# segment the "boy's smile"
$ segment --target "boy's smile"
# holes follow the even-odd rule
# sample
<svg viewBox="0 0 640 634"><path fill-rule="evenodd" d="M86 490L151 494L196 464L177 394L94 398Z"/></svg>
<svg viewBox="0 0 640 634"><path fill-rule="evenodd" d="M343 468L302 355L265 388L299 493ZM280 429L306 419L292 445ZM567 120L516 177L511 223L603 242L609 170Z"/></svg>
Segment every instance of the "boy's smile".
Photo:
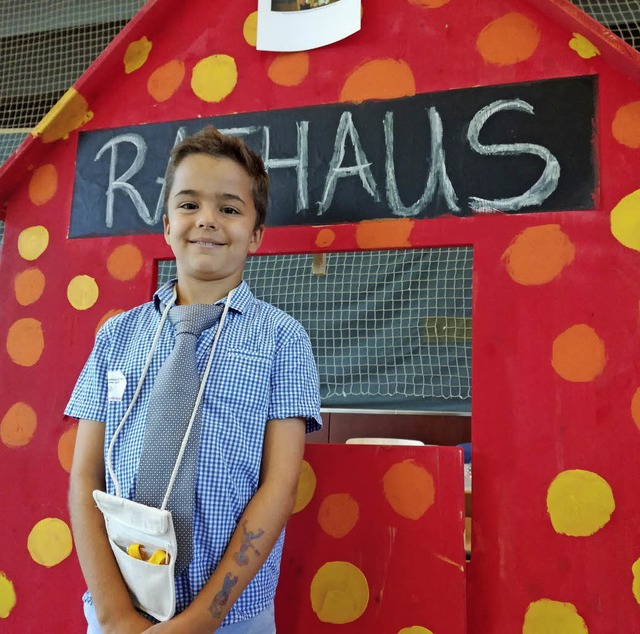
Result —
<svg viewBox="0 0 640 634"><path fill-rule="evenodd" d="M197 295L201 297L202 283L213 292L209 301L216 301L240 283L247 254L257 251L262 239L263 227L255 227L257 216L252 193L252 180L244 168L230 159L199 153L186 156L176 168L172 188L169 194L166 214L164 218L164 234L175 255L178 273L179 300L185 303L197 301L194 292L198 289Z"/></svg>

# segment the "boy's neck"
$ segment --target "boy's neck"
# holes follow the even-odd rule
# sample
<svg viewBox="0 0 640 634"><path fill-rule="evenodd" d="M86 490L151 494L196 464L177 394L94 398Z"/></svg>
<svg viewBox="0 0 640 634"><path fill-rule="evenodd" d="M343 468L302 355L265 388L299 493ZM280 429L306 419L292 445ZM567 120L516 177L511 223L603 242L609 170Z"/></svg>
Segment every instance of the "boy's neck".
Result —
<svg viewBox="0 0 640 634"><path fill-rule="evenodd" d="M186 282L178 278L176 285L177 297L176 304L180 305L199 304L212 304L228 295L229 291L237 287L241 281L241 277L237 280L203 281L190 279Z"/></svg>

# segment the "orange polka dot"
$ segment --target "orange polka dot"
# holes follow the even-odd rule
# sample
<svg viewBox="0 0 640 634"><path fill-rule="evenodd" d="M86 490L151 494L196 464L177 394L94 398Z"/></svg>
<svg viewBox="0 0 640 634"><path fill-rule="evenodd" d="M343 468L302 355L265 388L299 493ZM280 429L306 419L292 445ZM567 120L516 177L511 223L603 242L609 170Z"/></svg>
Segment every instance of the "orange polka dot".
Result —
<svg viewBox="0 0 640 634"><path fill-rule="evenodd" d="M120 281L128 281L134 278L141 269L143 262L142 254L138 248L131 244L125 244L115 248L109 256L107 260L107 268L112 277Z"/></svg>
<svg viewBox="0 0 640 634"><path fill-rule="evenodd" d="M411 4L419 5L423 6L427 8L438 8L446 4L451 0L409 0Z"/></svg>
<svg viewBox="0 0 640 634"><path fill-rule="evenodd" d="M638 388L634 394L631 405L631 409L632 417L635 423L640 431L640 388Z"/></svg>
<svg viewBox="0 0 640 634"><path fill-rule="evenodd" d="M147 82L147 89L152 98L158 102L162 102L166 101L173 96L179 87L183 80L185 75L185 64L180 60L172 60L158 68L151 74Z"/></svg>
<svg viewBox="0 0 640 634"><path fill-rule="evenodd" d="M410 237L415 221L406 219L363 221L356 226L356 241L359 247L364 249L387 248L399 248L411 246Z"/></svg>
<svg viewBox="0 0 640 634"><path fill-rule="evenodd" d="M63 432L58 442L57 452L59 461L61 465L66 472L70 472L72 463L77 431L77 424L74 424L73 426Z"/></svg>
<svg viewBox="0 0 640 634"><path fill-rule="evenodd" d="M318 233L316 237L315 242L316 246L321 247L327 247L331 245L335 239L335 232L330 229L322 228Z"/></svg>
<svg viewBox="0 0 640 634"><path fill-rule="evenodd" d="M35 412L29 405L19 402L11 406L2 419L0 423L0 438L7 447L20 447L29 443L34 435L37 425L37 417Z"/></svg>
<svg viewBox="0 0 640 634"><path fill-rule="evenodd" d="M415 520L419 519L433 504L435 500L435 489L432 475L425 469L410 459L394 465L387 471L383 478L383 485L385 497L396 513L404 517Z"/></svg>
<svg viewBox="0 0 640 634"><path fill-rule="evenodd" d="M19 365L27 367L35 365L38 361L44 349L44 340L41 323L35 319L31 318L24 318L16 321L10 326L7 336L6 345L7 351L13 362Z"/></svg>
<svg viewBox="0 0 640 634"><path fill-rule="evenodd" d="M604 369L606 362L606 356L604 344L593 328L585 324L577 324L567 329L557 337L553 343L552 354L552 365L555 371L563 378L572 382L588 382L596 378Z"/></svg>
<svg viewBox="0 0 640 634"><path fill-rule="evenodd" d="M513 11L493 21L483 28L477 39L476 45L480 54L487 63L500 66L514 64L529 59L537 49L540 39L540 32L537 25L530 19L524 15Z"/></svg>
<svg viewBox="0 0 640 634"><path fill-rule="evenodd" d="M14 279L14 288L16 299L20 305L25 306L33 304L41 297L45 287L45 277L41 270L35 267L19 272Z"/></svg>
<svg viewBox="0 0 640 634"><path fill-rule="evenodd" d="M615 139L621 144L631 148L636 148L640 147L640 101L636 101L627 104L619 108L614 117L612 124L612 133Z"/></svg>
<svg viewBox="0 0 640 634"><path fill-rule="evenodd" d="M275 83L282 86L295 86L301 83L307 76L309 69L309 54L305 52L297 52L293 53L284 53L277 56L270 64L268 70L268 77Z"/></svg>
<svg viewBox="0 0 640 634"><path fill-rule="evenodd" d="M322 502L318 512L318 522L325 533L335 538L340 538L345 536L353 529L359 518L359 506L356 500L350 495L346 493L336 493L326 497Z"/></svg>
<svg viewBox="0 0 640 634"><path fill-rule="evenodd" d="M410 67L403 60L383 59L377 59L366 62L354 70L348 77L340 93L340 101L360 102L375 99L390 99L415 95L416 90L414 77Z"/></svg>
<svg viewBox="0 0 640 634"><path fill-rule="evenodd" d="M565 267L573 261L575 254L575 248L573 244L557 225L544 225L527 228L514 239L504 253L502 259L511 278L518 283L525 285L539 285L549 282L559 275Z"/></svg>
<svg viewBox="0 0 640 634"><path fill-rule="evenodd" d="M97 333L104 324L112 317L116 315L120 314L125 311L121 309L111 309L104 314L98 323L96 327L95 333Z"/></svg>
<svg viewBox="0 0 640 634"><path fill-rule="evenodd" d="M33 204L40 206L46 203L53 198L57 190L58 182L57 170L54 164L45 164L35 169L32 174L28 188L28 192L29 198Z"/></svg>

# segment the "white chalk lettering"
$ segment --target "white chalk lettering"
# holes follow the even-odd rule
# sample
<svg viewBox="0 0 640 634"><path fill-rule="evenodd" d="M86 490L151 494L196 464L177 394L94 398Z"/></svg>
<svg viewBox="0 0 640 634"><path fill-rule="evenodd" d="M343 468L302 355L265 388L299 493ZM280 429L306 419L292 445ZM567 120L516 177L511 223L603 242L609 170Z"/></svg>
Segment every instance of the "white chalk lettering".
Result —
<svg viewBox="0 0 640 634"><path fill-rule="evenodd" d="M138 173L144 165L147 150L147 146L142 136L135 134L124 134L115 137L105 143L95 156L94 161L98 161L106 150L110 149L109 178L106 194L106 202L105 223L108 228L113 227L115 191L122 191L128 195L141 219L148 225L154 225L156 220L150 216L149 211L139 192L128 180ZM118 159L118 148L121 143L130 143L136 148L136 155L132 163L122 175L116 177L115 173Z"/></svg>
<svg viewBox="0 0 640 634"><path fill-rule="evenodd" d="M495 101L478 111L469 124L467 138L473 150L482 155L493 156L506 156L522 154L531 154L541 157L545 162L545 167L537 182L523 194L514 197L490 200L477 197L469 197L469 207L477 212L508 211L516 211L526 207L540 205L545 200L556 190L560 175L560 166L558 161L552 153L546 148L537 144L527 143L497 144L485 145L480 142L479 135L482 128L490 117L503 110L512 110L534 114L533 106L520 99Z"/></svg>
<svg viewBox="0 0 640 634"><path fill-rule="evenodd" d="M393 214L404 217L412 217L418 215L432 200L439 185L449 211L458 212L457 197L447 173L443 145L443 128L440 116L435 107L430 107L428 112L431 134L430 166L428 179L423 193L417 201L409 206L404 206L399 193L395 173L393 115L391 111L386 112L383 123L386 149L385 163L387 200Z"/></svg>
<svg viewBox="0 0 640 634"><path fill-rule="evenodd" d="M376 183L370 168L371 162L368 162L360 141L358 133L353 123L351 112L343 112L338 125L335 138L333 155L330 161L322 199L318 204L318 215L324 213L331 205L338 179L358 175L366 192L378 203L379 197ZM345 154L345 145L348 136L354 148L356 164L352 166L342 166Z"/></svg>
<svg viewBox="0 0 640 634"><path fill-rule="evenodd" d="M263 147L262 156L267 171L274 169L287 168L295 168L297 179L296 215L308 207L308 137L309 121L303 121L296 122L297 138L297 155L291 158L272 158L270 154L270 126L263 126Z"/></svg>

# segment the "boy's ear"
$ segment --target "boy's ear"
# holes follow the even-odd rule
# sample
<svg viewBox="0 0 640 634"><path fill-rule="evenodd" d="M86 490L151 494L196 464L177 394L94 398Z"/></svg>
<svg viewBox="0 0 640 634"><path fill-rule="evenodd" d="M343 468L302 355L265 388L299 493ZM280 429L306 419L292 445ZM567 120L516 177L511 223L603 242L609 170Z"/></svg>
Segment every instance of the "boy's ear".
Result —
<svg viewBox="0 0 640 634"><path fill-rule="evenodd" d="M261 225L254 230L251 241L250 240L249 246L248 253L255 253L261 245L264 234L264 225Z"/></svg>
<svg viewBox="0 0 640 634"><path fill-rule="evenodd" d="M163 215L163 231L165 239L165 240L169 245L170 231L170 227L168 215L165 212Z"/></svg>

